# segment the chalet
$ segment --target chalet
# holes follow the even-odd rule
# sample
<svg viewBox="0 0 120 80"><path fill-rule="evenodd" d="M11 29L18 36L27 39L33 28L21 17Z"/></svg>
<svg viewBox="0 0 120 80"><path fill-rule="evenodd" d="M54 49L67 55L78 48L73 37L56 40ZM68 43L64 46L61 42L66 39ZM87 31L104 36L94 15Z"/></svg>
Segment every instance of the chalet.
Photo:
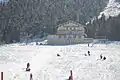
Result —
<svg viewBox="0 0 120 80"><path fill-rule="evenodd" d="M85 32L86 29L85 28L86 26L80 24L73 21L70 21L66 22L57 26L58 27L57 32L55 35L50 35L47 37L48 41L47 43L50 44L74 44L85 43L88 42L86 43L92 42L92 39L88 39L86 38L87 36Z"/></svg>

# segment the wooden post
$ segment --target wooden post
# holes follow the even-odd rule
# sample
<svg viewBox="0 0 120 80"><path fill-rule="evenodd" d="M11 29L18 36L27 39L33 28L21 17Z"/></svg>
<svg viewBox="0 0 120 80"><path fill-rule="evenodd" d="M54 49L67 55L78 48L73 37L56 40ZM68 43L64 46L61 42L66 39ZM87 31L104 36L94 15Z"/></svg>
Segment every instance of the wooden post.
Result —
<svg viewBox="0 0 120 80"><path fill-rule="evenodd" d="M1 72L1 80L3 80L3 72Z"/></svg>

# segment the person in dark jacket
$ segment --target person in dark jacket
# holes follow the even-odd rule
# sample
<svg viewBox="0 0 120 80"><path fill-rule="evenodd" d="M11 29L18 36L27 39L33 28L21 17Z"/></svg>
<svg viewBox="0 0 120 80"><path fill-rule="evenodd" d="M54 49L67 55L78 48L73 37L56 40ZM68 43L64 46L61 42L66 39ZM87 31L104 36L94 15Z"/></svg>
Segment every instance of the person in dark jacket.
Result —
<svg viewBox="0 0 120 80"><path fill-rule="evenodd" d="M89 48L89 44L88 42L88 46Z"/></svg>
<svg viewBox="0 0 120 80"><path fill-rule="evenodd" d="M90 56L90 51L88 51L88 56Z"/></svg>
<svg viewBox="0 0 120 80"><path fill-rule="evenodd" d="M57 54L57 56L60 56L60 54Z"/></svg>
<svg viewBox="0 0 120 80"><path fill-rule="evenodd" d="M26 71L30 71L30 63L27 63L27 66Z"/></svg>
<svg viewBox="0 0 120 80"><path fill-rule="evenodd" d="M106 57L104 55L103 60L106 60Z"/></svg>
<svg viewBox="0 0 120 80"><path fill-rule="evenodd" d="M101 60L103 57L101 53L100 58Z"/></svg>

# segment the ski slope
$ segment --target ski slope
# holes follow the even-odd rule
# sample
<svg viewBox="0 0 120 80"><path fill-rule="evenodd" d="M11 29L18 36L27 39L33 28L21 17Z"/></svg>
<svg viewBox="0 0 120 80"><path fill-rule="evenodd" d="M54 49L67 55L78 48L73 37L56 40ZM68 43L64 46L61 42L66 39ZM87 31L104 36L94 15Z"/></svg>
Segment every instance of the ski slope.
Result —
<svg viewBox="0 0 120 80"><path fill-rule="evenodd" d="M93 46L91 43L89 48L87 44L66 45L53 46L49 45L34 45L28 44L30 45L17 44L13 44L0 46L0 69L1 73L3 70L4 74L4 80L29 80L29 76L31 72L33 75L33 80L67 80L70 74L70 70L74 71L73 72L73 80L120 80L120 45L115 43L110 43L108 44L94 44ZM30 65L31 71L29 72L25 72L25 70L27 62L30 62L31 66ZM106 57L106 60L99 60L100 58L100 54L101 54ZM85 56L84 54L89 50L91 54L91 56ZM57 56L57 54L60 54L60 56Z"/></svg>

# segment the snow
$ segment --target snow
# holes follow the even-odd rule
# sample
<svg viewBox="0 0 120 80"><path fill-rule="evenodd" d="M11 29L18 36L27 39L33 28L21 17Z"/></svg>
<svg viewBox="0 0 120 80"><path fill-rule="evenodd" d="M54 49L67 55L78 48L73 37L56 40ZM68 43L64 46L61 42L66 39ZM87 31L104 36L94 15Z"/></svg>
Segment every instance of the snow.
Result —
<svg viewBox="0 0 120 80"><path fill-rule="evenodd" d="M120 3L115 1L116 0L109 0L109 2L105 8L100 14L98 17L99 19L101 17L103 13L105 14L106 18L109 18L109 16L113 16L112 17L116 16L120 14Z"/></svg>
<svg viewBox="0 0 120 80"><path fill-rule="evenodd" d="M4 80L29 80L29 76L31 72L33 75L33 80L65 80L69 77L71 69L73 72L73 80L120 80L120 42L109 42L108 40L107 44L99 44L101 43L95 44L90 44L90 46L89 48L87 44L66 45L52 45L54 46L46 45L35 45L27 44L29 45L24 45L20 43L12 44L8 45L4 45L0 46L0 69L1 73L3 70L4 74ZM31 71L29 72L25 72L25 70L27 62L31 63L30 64ZM100 60L100 54L101 54L106 57L106 60ZM89 49L91 56L85 56L85 55ZM57 54L60 54L60 56L57 56Z"/></svg>

